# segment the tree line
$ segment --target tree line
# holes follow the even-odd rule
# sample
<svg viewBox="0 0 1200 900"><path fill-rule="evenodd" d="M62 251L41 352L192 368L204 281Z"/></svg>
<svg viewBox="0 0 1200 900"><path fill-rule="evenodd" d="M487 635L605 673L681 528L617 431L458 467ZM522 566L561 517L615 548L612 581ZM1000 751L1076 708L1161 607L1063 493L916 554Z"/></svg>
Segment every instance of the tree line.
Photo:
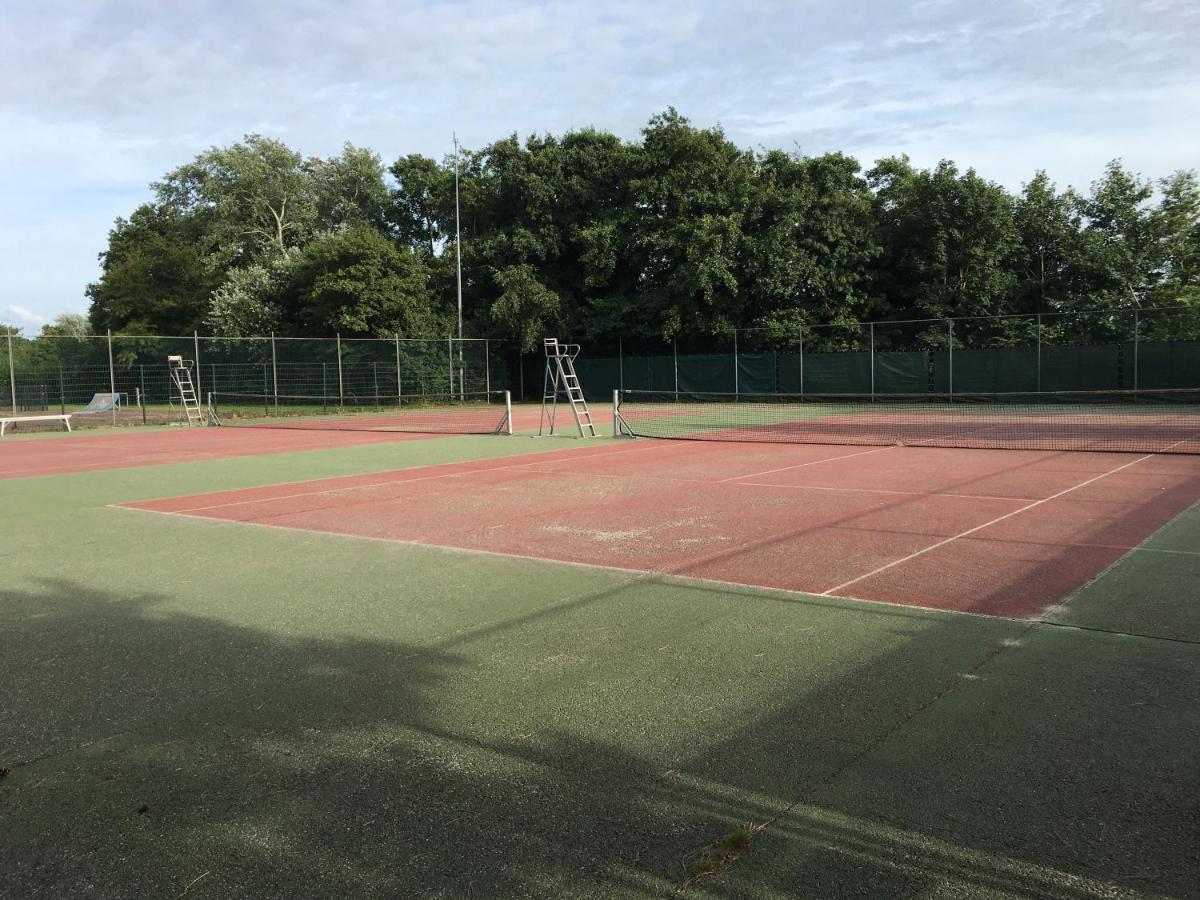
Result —
<svg viewBox="0 0 1200 900"><path fill-rule="evenodd" d="M1016 194L948 160L926 170L897 155L865 168L843 152L819 155L739 149L718 127L699 128L670 108L651 118L635 142L595 129L503 139L460 155L462 286L467 336L508 338L528 349L550 331L582 338L711 336L758 326L784 336L816 324L1200 304L1200 180L1189 170L1150 183L1113 161L1086 192L1059 188L1040 170ZM408 154L385 166L378 154L349 144L334 158L307 158L276 140L252 134L232 146L211 148L152 184L154 198L114 224L97 281L88 286L90 328L124 333L245 335L446 336L456 328L455 161Z"/></svg>

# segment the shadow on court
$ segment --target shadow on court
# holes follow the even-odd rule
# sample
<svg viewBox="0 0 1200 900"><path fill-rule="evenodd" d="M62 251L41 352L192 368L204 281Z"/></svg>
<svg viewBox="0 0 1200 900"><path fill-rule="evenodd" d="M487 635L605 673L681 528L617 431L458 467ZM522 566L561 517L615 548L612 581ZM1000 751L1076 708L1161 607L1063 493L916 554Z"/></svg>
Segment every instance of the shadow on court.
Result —
<svg viewBox="0 0 1200 900"><path fill-rule="evenodd" d="M809 896L971 894L1084 897L1123 892L1187 893L1197 882L1197 773L1196 646L896 608L614 577L608 586L488 624L462 627L436 641L406 642L401 631L369 640L290 637L178 612L166 593L121 597L65 579L45 580L35 591L0 590L5 708L0 724L1 780L0 895L36 896L663 896L685 879L694 852L741 823L771 821L742 859L688 894Z"/></svg>

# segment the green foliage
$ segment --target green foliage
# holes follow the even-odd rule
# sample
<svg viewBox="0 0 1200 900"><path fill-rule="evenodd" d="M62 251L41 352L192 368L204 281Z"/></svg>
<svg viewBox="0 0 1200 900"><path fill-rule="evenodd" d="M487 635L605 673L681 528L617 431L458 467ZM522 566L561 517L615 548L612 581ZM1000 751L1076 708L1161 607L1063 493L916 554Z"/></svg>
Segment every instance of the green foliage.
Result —
<svg viewBox="0 0 1200 900"><path fill-rule="evenodd" d="M1029 319L993 320L988 316L1056 314L1056 329L1118 336L1124 319L1114 315L1064 319L1083 309L1200 303L1200 185L1194 172L1178 172L1152 186L1114 160L1085 196L1058 188L1040 171L1015 195L948 160L923 170L904 157L882 159L864 173L858 161L839 152L816 156L738 148L717 128L698 128L672 108L652 117L634 142L592 129L520 139L514 134L460 155L462 298L468 335L507 337L529 348L549 329L577 338L702 338L758 326L774 341L793 341L819 324L837 326L812 337L834 348L858 343L856 323L864 320L931 319L929 327L912 338L936 347L946 342L945 317L978 317L956 332L958 339L1000 345L1028 340ZM156 199L115 223L98 281L89 287L91 329L162 334L214 331L219 334L446 334L453 330L457 283L454 159L406 155L385 166L377 155L349 144L330 159L308 158L273 139L251 134L239 143L209 149L154 184Z"/></svg>
<svg viewBox="0 0 1200 900"><path fill-rule="evenodd" d="M353 337L433 337L446 333L447 317L435 315L429 291L427 266L410 247L400 248L371 227L362 226L321 236L308 244L296 260L286 290L284 317L291 333L317 335L336 333Z"/></svg>

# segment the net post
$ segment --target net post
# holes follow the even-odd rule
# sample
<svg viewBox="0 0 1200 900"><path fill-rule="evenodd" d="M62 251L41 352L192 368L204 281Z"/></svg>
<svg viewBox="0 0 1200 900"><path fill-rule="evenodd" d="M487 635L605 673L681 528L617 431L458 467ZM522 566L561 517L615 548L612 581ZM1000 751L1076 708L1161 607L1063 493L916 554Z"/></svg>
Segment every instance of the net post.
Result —
<svg viewBox="0 0 1200 900"><path fill-rule="evenodd" d="M108 364L110 379L110 390L114 397L111 414L112 424L116 426L117 404L115 401L115 372L113 358L111 327L106 331L107 337ZM15 412L15 386L14 388L14 414ZM10 363L12 358L10 353Z"/></svg>
<svg viewBox="0 0 1200 900"><path fill-rule="evenodd" d="M618 438L622 436L620 426L620 389L614 389L612 403L612 417L613 437Z"/></svg>
<svg viewBox="0 0 1200 900"><path fill-rule="evenodd" d="M271 334L271 358L272 374L273 396L276 413L278 413L278 382L276 341L274 331Z"/></svg>
<svg viewBox="0 0 1200 900"><path fill-rule="evenodd" d="M11 407L13 416L17 416L17 404L15 380L15 370L12 341L12 335L10 332L7 336L8 361L9 365L9 375L11 394ZM110 360L111 358L111 348L110 350Z"/></svg>
<svg viewBox="0 0 1200 900"><path fill-rule="evenodd" d="M511 398L511 393L508 389L503 392L504 399L506 426L505 433L510 435L514 434Z"/></svg>
<svg viewBox="0 0 1200 900"><path fill-rule="evenodd" d="M337 357L338 394L339 400L339 407L344 407L344 391L343 368L340 337L340 333L335 333Z"/></svg>

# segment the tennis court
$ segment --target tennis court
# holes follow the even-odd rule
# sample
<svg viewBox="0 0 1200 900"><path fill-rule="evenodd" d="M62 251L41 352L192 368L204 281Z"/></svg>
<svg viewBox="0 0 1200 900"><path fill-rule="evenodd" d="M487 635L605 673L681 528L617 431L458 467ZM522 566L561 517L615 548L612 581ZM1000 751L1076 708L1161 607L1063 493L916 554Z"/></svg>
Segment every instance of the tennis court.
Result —
<svg viewBox="0 0 1200 900"><path fill-rule="evenodd" d="M1200 458L1079 452L966 450L892 446L878 448L648 441L612 443L594 449L420 469L138 503L134 509L612 567L761 587L1002 615L1035 617L1077 589L1200 498Z"/></svg>
<svg viewBox="0 0 1200 900"><path fill-rule="evenodd" d="M246 403L224 427L23 437L0 444L0 543L5 715L0 718L1 894L17 896L479 896L498 897L1189 896L1196 882L1200 543L1200 456L1172 443L1193 438L1193 407L1148 401L1020 407L1010 401L904 404L726 399L622 396L625 439L537 439L538 408L514 407L511 434L495 433L494 410L430 422L431 402L389 412Z"/></svg>

